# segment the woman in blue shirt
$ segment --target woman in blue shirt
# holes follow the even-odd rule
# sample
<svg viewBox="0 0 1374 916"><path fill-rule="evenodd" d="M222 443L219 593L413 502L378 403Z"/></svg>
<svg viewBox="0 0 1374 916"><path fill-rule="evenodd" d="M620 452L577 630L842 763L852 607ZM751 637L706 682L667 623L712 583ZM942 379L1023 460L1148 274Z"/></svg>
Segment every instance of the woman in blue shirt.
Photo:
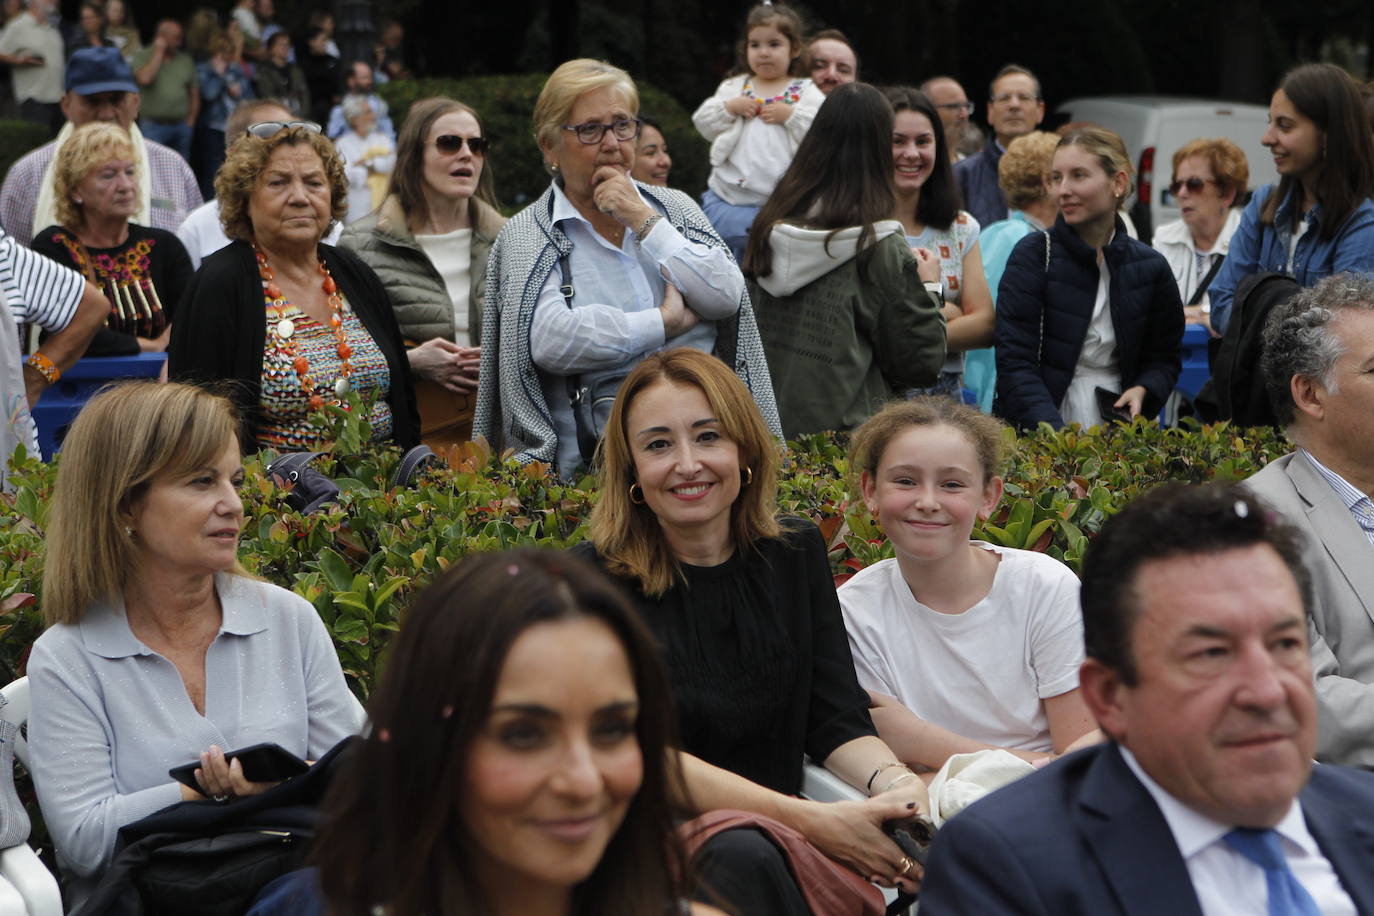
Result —
<svg viewBox="0 0 1374 916"><path fill-rule="evenodd" d="M1225 333L1236 288L1250 274L1273 271L1292 275L1302 287L1310 287L1327 276L1345 271L1374 271L1374 208L1369 199L1374 193L1374 144L1356 83L1344 70L1329 63L1299 65L1285 76L1272 98L1269 110L1270 125L1261 141L1272 153L1280 182L1257 190L1244 213L1224 265L1209 292L1212 326Z"/></svg>

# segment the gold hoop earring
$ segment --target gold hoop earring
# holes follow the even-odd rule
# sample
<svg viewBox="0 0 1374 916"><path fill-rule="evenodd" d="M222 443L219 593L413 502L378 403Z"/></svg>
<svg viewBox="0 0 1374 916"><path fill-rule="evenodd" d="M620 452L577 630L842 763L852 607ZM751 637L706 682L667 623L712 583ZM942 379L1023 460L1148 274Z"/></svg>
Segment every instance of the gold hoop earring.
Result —
<svg viewBox="0 0 1374 916"><path fill-rule="evenodd" d="M752 468L747 466L742 469L744 474L744 479L741 486L747 487L751 485L753 480Z"/></svg>
<svg viewBox="0 0 1374 916"><path fill-rule="evenodd" d="M635 505L643 505L645 502L642 489L638 483L633 483L629 486L628 493L630 502ZM639 490L639 498L636 498L636 490Z"/></svg>

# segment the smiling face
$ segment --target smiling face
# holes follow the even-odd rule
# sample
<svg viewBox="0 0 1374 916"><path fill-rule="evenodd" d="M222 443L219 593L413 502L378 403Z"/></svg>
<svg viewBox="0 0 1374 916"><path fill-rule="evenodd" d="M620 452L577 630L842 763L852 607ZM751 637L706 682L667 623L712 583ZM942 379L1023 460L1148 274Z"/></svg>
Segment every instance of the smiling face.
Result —
<svg viewBox="0 0 1374 916"><path fill-rule="evenodd" d="M897 113L894 118L893 151L895 184L899 193L918 191L930 177L937 154L935 136L930 119L923 113L910 110L904 110Z"/></svg>
<svg viewBox="0 0 1374 916"><path fill-rule="evenodd" d="M607 128L598 144L583 144L572 130L559 130L559 136L544 148L546 162L555 165L564 182L564 192L575 202L590 208L594 185L593 177L598 169L607 165L629 174L635 162L636 138L620 140ZM636 114L615 87L607 86L584 93L578 97L569 113L567 125L597 122L607 126L619 119L633 119Z"/></svg>
<svg viewBox="0 0 1374 916"><path fill-rule="evenodd" d="M669 155L666 140L658 129L645 123L641 128L635 162L632 172L633 177L642 182L659 186L667 186L672 160Z"/></svg>
<svg viewBox="0 0 1374 916"><path fill-rule="evenodd" d="M882 452L874 474L863 472L860 483L865 505L882 526L899 557L922 562L939 561L967 549L974 522L987 517L995 507L1003 488L999 477L984 480L984 471L976 448L968 434L952 425L912 426L892 437Z"/></svg>
<svg viewBox="0 0 1374 916"><path fill-rule="evenodd" d="M625 428L637 482L643 492L643 498L672 543L679 536L706 535L705 539L723 549L729 544L731 512L741 489L741 468L738 445L726 436L704 393L698 387L661 380L639 391L626 411Z"/></svg>
<svg viewBox="0 0 1374 916"><path fill-rule="evenodd" d="M1060 146L1053 155L1050 182L1050 192L1059 204L1061 214L1070 226L1079 226L1099 220L1114 219L1120 195L1124 195L1127 181L1125 174L1108 175L1100 159L1079 145Z"/></svg>
<svg viewBox="0 0 1374 916"><path fill-rule="evenodd" d="M1325 141L1324 134L1313 121L1298 110L1280 88L1273 95L1269 109L1269 125L1261 140L1273 156L1276 171L1282 177L1292 177L1304 182L1314 180L1321 168Z"/></svg>
<svg viewBox="0 0 1374 916"><path fill-rule="evenodd" d="M786 78L793 59L798 56L800 49L794 48L788 38L778 29L771 25L759 25L750 30L746 39L746 58L750 72L756 79L768 81L778 80Z"/></svg>
<svg viewBox="0 0 1374 916"><path fill-rule="evenodd" d="M86 218L118 218L127 219L138 210L138 173L136 163L130 160L115 158L98 164L88 172L73 190L73 198L78 201Z"/></svg>
<svg viewBox="0 0 1374 916"><path fill-rule="evenodd" d="M466 111L451 111L437 118L426 133L423 160L424 187L427 193L449 201L471 198L476 192L484 163L484 156L474 155L466 141L458 152L445 152L436 145L439 137L462 137L465 141L483 136L476 118Z"/></svg>
<svg viewBox="0 0 1374 916"><path fill-rule="evenodd" d="M229 569L236 561L239 532L243 522L243 507L238 491L244 476L237 439L232 439L212 463L179 477L155 480L140 499L130 508L126 524L134 530L133 538L139 549L138 564L156 565L160 571L207 574Z"/></svg>
<svg viewBox="0 0 1374 916"><path fill-rule="evenodd" d="M331 220L331 190L320 156L306 143L279 146L272 151L255 185L248 204L248 213L256 242L266 248L313 246L325 235Z"/></svg>
<svg viewBox="0 0 1374 916"><path fill-rule="evenodd" d="M827 95L840 85L857 80L857 63L852 47L837 39L823 38L812 42L809 48L811 79L822 92Z"/></svg>
<svg viewBox="0 0 1374 916"><path fill-rule="evenodd" d="M511 646L495 689L490 716L471 747L459 813L475 843L473 863L483 888L497 891L514 883L546 890L569 890L591 874L623 819L643 777L643 762L636 731L638 699L628 657L613 631L598 619L575 618L537 624L524 631Z"/></svg>
<svg viewBox="0 0 1374 916"><path fill-rule="evenodd" d="M1276 551L1262 544L1201 556L1171 557L1150 561L1139 567L1132 592L1137 615L1131 629L1131 650L1139 677L1131 688L1107 674L1104 688L1085 664L1091 688L1085 692L1104 730L1131 750L1147 773L1176 798L1197 811L1228 824L1266 828L1278 822L1307 781L1316 747L1317 719L1304 609L1296 583Z"/></svg>

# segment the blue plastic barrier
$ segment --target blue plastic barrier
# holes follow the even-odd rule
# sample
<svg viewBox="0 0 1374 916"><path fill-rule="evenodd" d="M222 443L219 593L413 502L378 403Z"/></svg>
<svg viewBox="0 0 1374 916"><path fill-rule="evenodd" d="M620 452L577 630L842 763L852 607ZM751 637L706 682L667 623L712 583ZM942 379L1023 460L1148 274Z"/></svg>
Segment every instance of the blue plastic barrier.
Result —
<svg viewBox="0 0 1374 916"><path fill-rule="evenodd" d="M109 383L126 379L158 377L166 360L166 353L142 353L130 356L92 357L80 359L62 375L58 382L46 389L31 412L36 424L43 460L50 460L59 449L69 427L86 402L98 391Z"/></svg>
<svg viewBox="0 0 1374 916"><path fill-rule="evenodd" d="M1182 341L1182 370L1176 386L1193 397L1210 376L1207 357L1209 334L1204 326L1190 323L1185 325L1185 330Z"/></svg>

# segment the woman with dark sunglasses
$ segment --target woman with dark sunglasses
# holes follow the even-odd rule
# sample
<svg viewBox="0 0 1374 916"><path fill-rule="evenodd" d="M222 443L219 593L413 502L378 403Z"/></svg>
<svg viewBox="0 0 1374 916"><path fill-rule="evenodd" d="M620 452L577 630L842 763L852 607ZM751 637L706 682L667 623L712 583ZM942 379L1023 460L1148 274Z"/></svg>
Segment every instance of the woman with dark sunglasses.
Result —
<svg viewBox="0 0 1374 916"><path fill-rule="evenodd" d="M549 190L510 220L494 244L482 333L481 373L474 431L501 449L513 449L521 462L539 461L552 465L565 480L581 466L590 465L619 383L648 353L683 345L718 355L747 385L775 434L779 432L770 379L742 274L726 246L698 206L682 192L638 183L631 178L640 128L638 91L627 72L598 60L581 59L565 62L550 77L537 99L533 117L536 138L552 180Z"/></svg>
<svg viewBox="0 0 1374 916"><path fill-rule="evenodd" d="M322 241L347 210L347 185L342 157L313 122L263 122L252 125L230 148L215 181L222 225L231 243L204 260L180 306L169 349L168 375L179 380L232 384L228 393L244 420L239 442L246 451L269 447L281 451L313 451L323 446L329 431L317 421L317 412L356 391L368 400L373 439L408 448L418 443L419 423L409 368L386 288L368 266L351 253Z"/></svg>
<svg viewBox="0 0 1374 916"><path fill-rule="evenodd" d="M1185 144L1174 153L1172 179L1168 190L1181 211L1181 219L1160 226L1153 235L1152 246L1166 257L1177 281L1187 321L1212 329L1209 319L1210 305L1206 291L1225 259L1231 239L1240 225L1240 212L1245 203L1249 173L1246 156L1235 143L1225 138L1200 138Z"/></svg>
<svg viewBox="0 0 1374 916"><path fill-rule="evenodd" d="M339 242L376 271L387 287L398 324L409 348L406 353L415 383L424 442L437 449L470 439L478 375L486 268L490 248L505 221L496 208L493 177L487 161L490 144L475 110L449 98L430 98L413 104L400 131L388 192L379 209L347 227Z"/></svg>

